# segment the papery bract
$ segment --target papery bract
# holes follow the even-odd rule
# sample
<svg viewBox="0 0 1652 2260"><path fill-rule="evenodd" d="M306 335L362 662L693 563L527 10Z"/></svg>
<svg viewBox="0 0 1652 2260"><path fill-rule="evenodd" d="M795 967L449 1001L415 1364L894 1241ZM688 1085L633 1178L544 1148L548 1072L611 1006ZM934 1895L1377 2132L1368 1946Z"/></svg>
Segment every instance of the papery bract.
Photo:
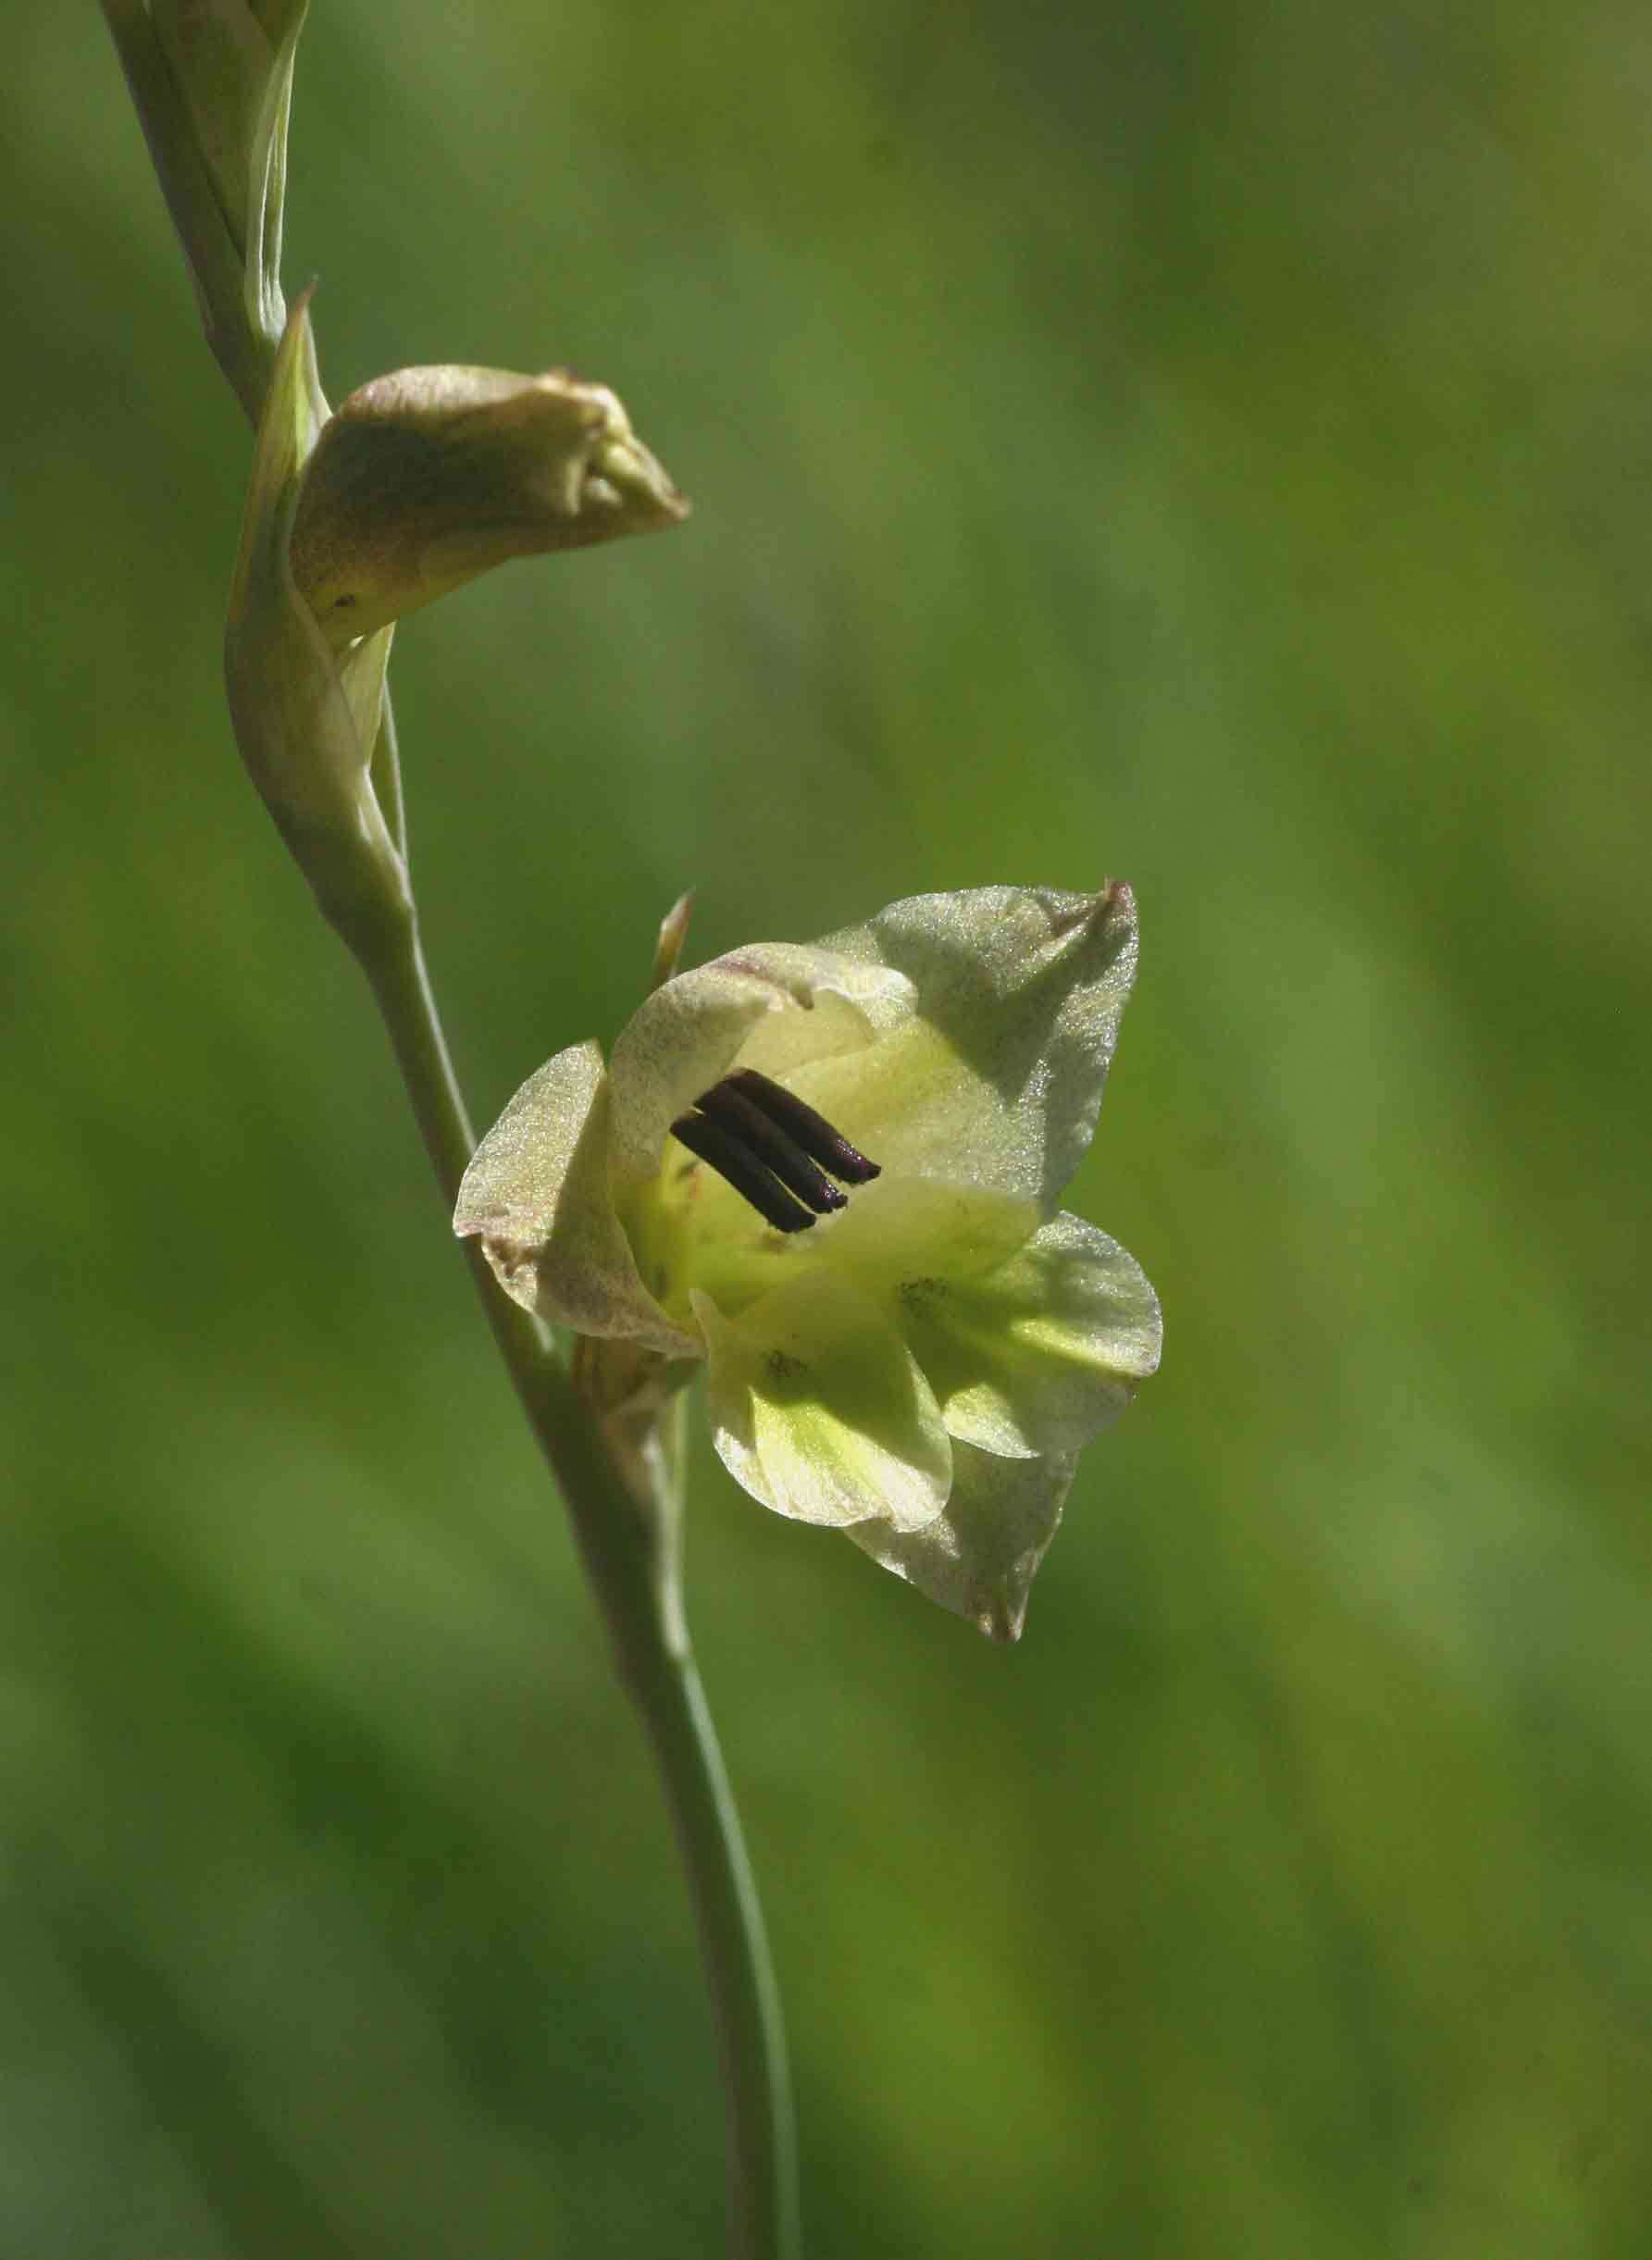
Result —
<svg viewBox="0 0 1652 2260"><path fill-rule="evenodd" d="M247 768L293 853L326 902L349 893L356 868L379 873L398 892L405 878L371 783L370 765L379 730L392 629L388 626L342 654L332 652L292 579L288 540L301 478L327 414L317 378L306 292L294 304L278 354L258 432L229 608L225 642L226 686L237 739Z"/></svg>

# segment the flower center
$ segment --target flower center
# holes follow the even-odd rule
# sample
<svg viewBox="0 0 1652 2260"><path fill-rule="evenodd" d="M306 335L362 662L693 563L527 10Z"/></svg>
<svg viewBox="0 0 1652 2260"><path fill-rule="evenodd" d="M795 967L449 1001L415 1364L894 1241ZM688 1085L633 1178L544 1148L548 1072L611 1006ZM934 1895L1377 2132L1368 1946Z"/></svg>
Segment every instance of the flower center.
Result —
<svg viewBox="0 0 1652 2260"><path fill-rule="evenodd" d="M866 1159L823 1117L784 1087L752 1069L737 1071L700 1096L691 1111L671 1124L672 1136L717 1173L775 1228L789 1233L811 1228L818 1216L845 1207L848 1198L832 1177L851 1186L867 1183L880 1173L879 1166Z"/></svg>

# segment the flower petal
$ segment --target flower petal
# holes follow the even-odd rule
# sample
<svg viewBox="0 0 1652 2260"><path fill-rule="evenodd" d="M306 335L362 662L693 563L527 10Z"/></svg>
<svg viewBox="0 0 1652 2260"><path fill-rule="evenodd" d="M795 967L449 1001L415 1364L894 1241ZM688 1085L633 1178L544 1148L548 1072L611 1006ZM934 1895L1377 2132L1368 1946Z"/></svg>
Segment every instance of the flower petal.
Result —
<svg viewBox="0 0 1652 2260"><path fill-rule="evenodd" d="M817 1272L772 1291L730 1323L703 1293L692 1298L709 1349L707 1390L716 1451L732 1474L754 1497L778 1513L804 1521L844 1527L877 1516L881 1527L912 1532L937 1519L945 1505L951 1479L951 1449L934 1397L899 1334L869 1301L826 1272Z"/></svg>
<svg viewBox="0 0 1652 2260"><path fill-rule="evenodd" d="M1057 1528L1075 1463L1075 1454L1027 1460L1000 1458L954 1443L952 1489L944 1514L920 1531L902 1533L885 1521L856 1523L846 1534L876 1559L943 1608L968 1620L991 1639L1008 1643L1020 1638L1032 1579Z"/></svg>
<svg viewBox="0 0 1652 2260"><path fill-rule="evenodd" d="M587 1334L633 1340L670 1357L700 1356L699 1340L672 1323L643 1283L613 1204L608 1181L610 1093L600 1049L590 1041L557 1054L522 1086L475 1153L462 1183L453 1226L458 1236L480 1236L488 1260L505 1292L535 1314Z"/></svg>
<svg viewBox="0 0 1652 2260"><path fill-rule="evenodd" d="M901 1325L942 1407L949 1434L991 1452L1018 1458L1076 1451L1124 1410L1137 1383L1157 1369L1162 1328L1157 1298L1137 1262L1110 1236L1075 1216L1062 1212L994 1269L972 1273L910 1276L899 1287Z"/></svg>
<svg viewBox="0 0 1652 2260"><path fill-rule="evenodd" d="M911 985L901 973L803 945L759 944L733 952L665 982L648 998L623 1029L614 1048L611 1070L615 1101L612 1161L619 1173L641 1179L655 1171L671 1123L737 1064L753 1067L774 1078L788 1077L804 1062L862 1050L873 1040L869 1006L892 1022L910 1017L914 1007Z"/></svg>
<svg viewBox="0 0 1652 2260"><path fill-rule="evenodd" d="M1007 888L926 896L895 903L864 925L826 938L819 949L859 963L886 965L909 976L921 1000L917 1015L873 1013L879 1041L866 1057L810 1064L791 1079L796 1089L888 1171L971 1182L1036 1201L1049 1216L1090 1141L1137 954L1134 901L1128 888L1118 883L1094 896Z"/></svg>
<svg viewBox="0 0 1652 2260"><path fill-rule="evenodd" d="M963 1182L885 1174L873 1184L855 1189L845 1211L819 1224L814 1235L830 1263L878 1295L899 1292L913 1280L939 1274L950 1280L995 1270L1025 1245L1039 1227L1038 1212L1033 1202Z"/></svg>

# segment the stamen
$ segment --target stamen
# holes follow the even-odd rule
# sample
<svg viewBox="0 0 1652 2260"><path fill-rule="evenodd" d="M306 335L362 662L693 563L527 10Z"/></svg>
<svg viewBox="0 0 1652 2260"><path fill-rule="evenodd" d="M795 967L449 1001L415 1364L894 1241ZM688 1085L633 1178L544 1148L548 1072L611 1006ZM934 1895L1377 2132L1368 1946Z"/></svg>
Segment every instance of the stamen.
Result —
<svg viewBox="0 0 1652 2260"><path fill-rule="evenodd" d="M782 1185L816 1213L826 1213L844 1208L848 1198L787 1133L729 1081L705 1091L696 1102L699 1109L752 1153Z"/></svg>
<svg viewBox="0 0 1652 2260"><path fill-rule="evenodd" d="M827 1179L826 1170L848 1184L863 1184L879 1175L880 1168L858 1152L825 1118L775 1082L753 1070L742 1070L701 1095L693 1109L671 1124L672 1136L716 1172L774 1227L789 1234L812 1227L817 1216L845 1208L848 1196Z"/></svg>
<svg viewBox="0 0 1652 2260"><path fill-rule="evenodd" d="M717 1088L734 1087L781 1129L811 1158L844 1183L853 1185L869 1182L880 1174L880 1167L859 1152L821 1115L790 1092L755 1070L739 1070Z"/></svg>
<svg viewBox="0 0 1652 2260"><path fill-rule="evenodd" d="M765 1170L754 1155L725 1128L702 1113L689 1112L671 1124L672 1135L715 1171L775 1228L789 1233L809 1228L816 1218Z"/></svg>

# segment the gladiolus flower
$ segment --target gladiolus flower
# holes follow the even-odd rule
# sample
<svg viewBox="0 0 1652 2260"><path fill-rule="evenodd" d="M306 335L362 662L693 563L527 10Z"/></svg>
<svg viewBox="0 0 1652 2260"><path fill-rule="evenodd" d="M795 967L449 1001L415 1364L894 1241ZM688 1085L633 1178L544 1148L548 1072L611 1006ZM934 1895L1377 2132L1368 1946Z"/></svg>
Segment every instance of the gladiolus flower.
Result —
<svg viewBox="0 0 1652 2260"><path fill-rule="evenodd" d="M1001 888L912 899L812 946L757 944L663 982L621 1031L607 1066L594 1042L561 1051L523 1086L478 1150L460 1190L455 1232L478 1236L503 1288L544 1319L678 1360L702 1360L717 1453L747 1492L780 1515L841 1528L875 1558L997 1638L1018 1635L1032 1576L1058 1521L1079 1448L1116 1415L1159 1359L1160 1308L1140 1267L1107 1235L1058 1206L1090 1140L1137 953L1133 897L1117 884L1094 896Z"/></svg>

